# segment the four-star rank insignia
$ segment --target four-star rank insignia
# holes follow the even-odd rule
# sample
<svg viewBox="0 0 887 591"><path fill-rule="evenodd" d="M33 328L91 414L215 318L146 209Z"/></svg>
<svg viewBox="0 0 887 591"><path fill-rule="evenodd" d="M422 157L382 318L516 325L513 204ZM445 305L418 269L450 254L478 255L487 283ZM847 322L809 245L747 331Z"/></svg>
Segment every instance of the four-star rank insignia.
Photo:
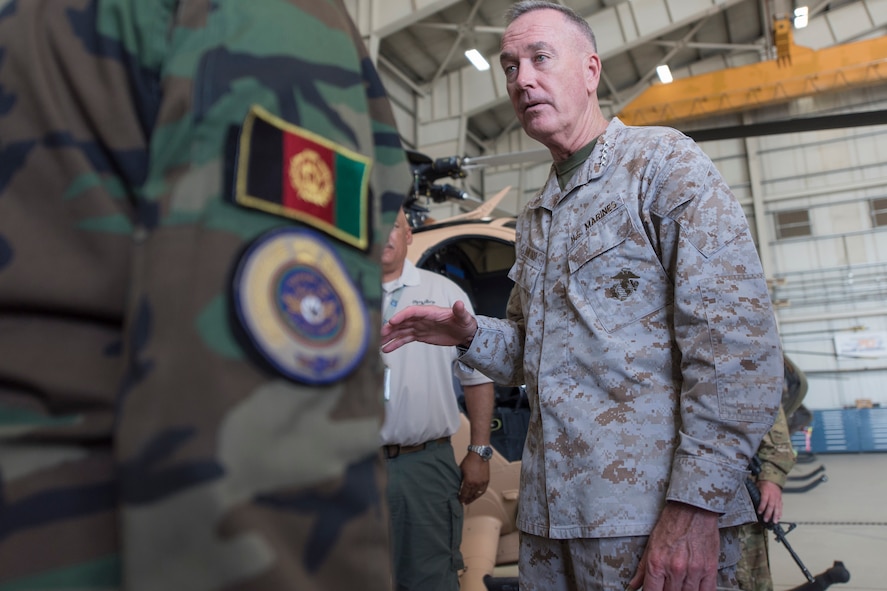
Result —
<svg viewBox="0 0 887 591"><path fill-rule="evenodd" d="M283 227L269 231L254 241L240 259L234 277L234 307L239 320L255 349L278 371L287 377L301 383L320 385L332 383L346 376L359 364L367 349L369 341L369 318L363 300L331 244L319 233L304 228Z"/></svg>
<svg viewBox="0 0 887 591"><path fill-rule="evenodd" d="M301 221L352 246L366 251L369 244L369 203L368 194L371 159L273 115L259 106L253 106L244 121L239 138L234 199L240 205Z"/></svg>

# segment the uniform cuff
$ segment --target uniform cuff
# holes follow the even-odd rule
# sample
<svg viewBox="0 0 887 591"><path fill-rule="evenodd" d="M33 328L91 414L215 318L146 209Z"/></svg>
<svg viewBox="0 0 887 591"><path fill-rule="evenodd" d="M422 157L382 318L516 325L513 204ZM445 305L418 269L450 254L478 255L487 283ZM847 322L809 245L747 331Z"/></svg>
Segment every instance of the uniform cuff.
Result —
<svg viewBox="0 0 887 591"><path fill-rule="evenodd" d="M785 484L787 475L781 470L775 467L771 467L766 464L762 467L757 479L771 482L776 484L781 488L783 488Z"/></svg>
<svg viewBox="0 0 887 591"><path fill-rule="evenodd" d="M746 473L723 464L698 458L685 457L677 457L672 465L671 479L667 495L667 500L680 502L724 515L736 500L740 487L744 486Z"/></svg>

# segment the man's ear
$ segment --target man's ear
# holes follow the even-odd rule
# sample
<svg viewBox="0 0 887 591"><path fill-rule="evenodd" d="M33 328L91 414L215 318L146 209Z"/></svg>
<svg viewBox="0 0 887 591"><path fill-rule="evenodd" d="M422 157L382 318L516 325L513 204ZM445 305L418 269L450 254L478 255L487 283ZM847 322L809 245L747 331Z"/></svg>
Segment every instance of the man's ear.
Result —
<svg viewBox="0 0 887 591"><path fill-rule="evenodd" d="M599 85L602 66L599 55L596 53L590 53L586 58L587 61L586 65L587 87L590 94L595 94Z"/></svg>

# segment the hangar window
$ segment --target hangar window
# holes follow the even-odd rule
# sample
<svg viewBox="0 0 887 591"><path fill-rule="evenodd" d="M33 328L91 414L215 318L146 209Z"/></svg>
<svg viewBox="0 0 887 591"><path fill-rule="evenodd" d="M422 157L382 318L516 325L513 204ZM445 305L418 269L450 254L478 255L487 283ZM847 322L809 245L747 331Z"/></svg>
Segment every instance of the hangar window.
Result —
<svg viewBox="0 0 887 591"><path fill-rule="evenodd" d="M792 211L777 212L775 215L777 239L783 239L810 236L812 232L808 210L790 210Z"/></svg>
<svg viewBox="0 0 887 591"><path fill-rule="evenodd" d="M872 217L872 222L874 227L883 226L887 226L887 198L882 198L878 199L873 199L869 201L871 217Z"/></svg>

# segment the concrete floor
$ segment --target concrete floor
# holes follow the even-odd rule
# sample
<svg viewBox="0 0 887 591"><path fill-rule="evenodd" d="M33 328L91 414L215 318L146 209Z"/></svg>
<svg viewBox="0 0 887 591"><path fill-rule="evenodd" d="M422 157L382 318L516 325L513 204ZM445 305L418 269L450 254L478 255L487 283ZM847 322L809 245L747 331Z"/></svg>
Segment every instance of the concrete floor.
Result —
<svg viewBox="0 0 887 591"><path fill-rule="evenodd" d="M815 576L830 568L835 561L842 561L850 574L849 582L831 585L830 591L887 591L887 453L858 453L854 454L817 454L811 463L797 463L790 476L809 474L821 465L825 467L826 481L805 492L784 494L783 523L796 522L798 527L786 537L790 544L810 572ZM771 568L774 582L774 591L788 591L806 582L804 575L787 550L780 543L770 545ZM792 480L786 484L790 487L809 482Z"/></svg>

